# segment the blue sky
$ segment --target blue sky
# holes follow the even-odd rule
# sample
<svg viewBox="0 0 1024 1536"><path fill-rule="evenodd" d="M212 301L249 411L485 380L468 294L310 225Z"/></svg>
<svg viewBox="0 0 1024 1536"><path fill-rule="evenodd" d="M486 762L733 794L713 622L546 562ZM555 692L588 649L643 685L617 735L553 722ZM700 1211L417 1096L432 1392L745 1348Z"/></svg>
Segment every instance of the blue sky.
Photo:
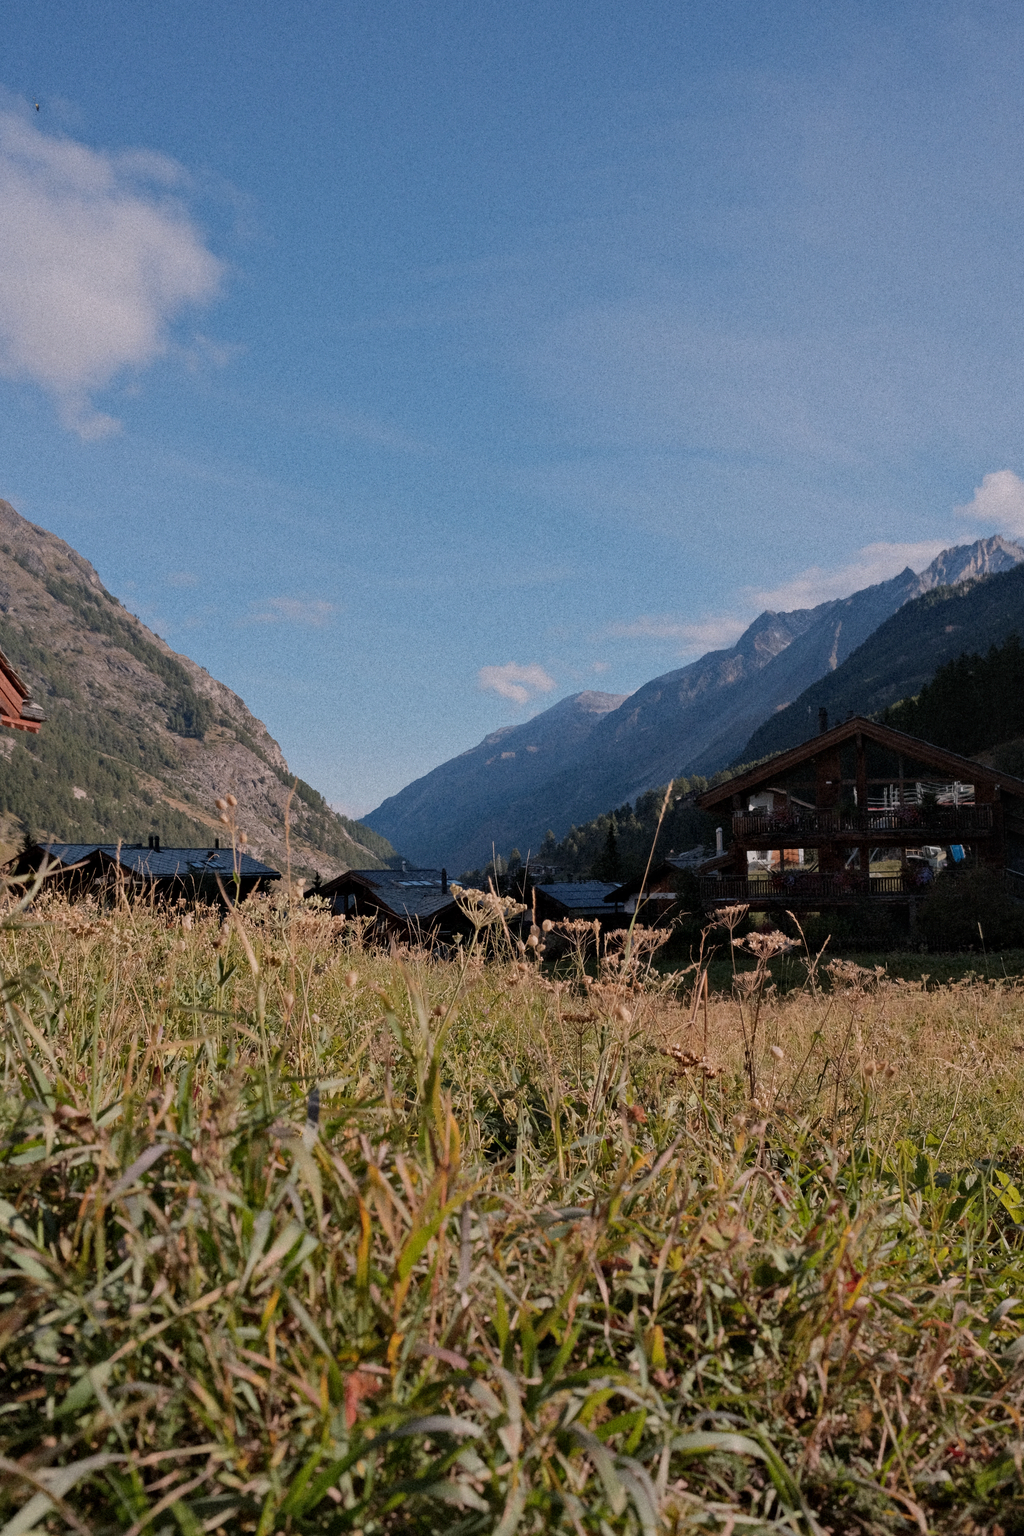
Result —
<svg viewBox="0 0 1024 1536"><path fill-rule="evenodd" d="M927 561L943 546L997 530L1024 534L1024 13L1017 4L729 3L365 3L55 3L6 15L0 107L0 495L90 557L109 588L173 644L237 690L279 739L293 768L342 806L360 812L488 732L584 687L623 693L736 634L762 607L800 607Z"/></svg>

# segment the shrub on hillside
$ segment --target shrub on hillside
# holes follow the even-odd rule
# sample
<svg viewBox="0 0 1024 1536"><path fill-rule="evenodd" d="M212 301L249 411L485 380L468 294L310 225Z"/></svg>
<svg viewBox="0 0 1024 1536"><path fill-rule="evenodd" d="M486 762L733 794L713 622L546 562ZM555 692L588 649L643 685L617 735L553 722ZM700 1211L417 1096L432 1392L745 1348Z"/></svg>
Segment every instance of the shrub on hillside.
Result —
<svg viewBox="0 0 1024 1536"><path fill-rule="evenodd" d="M997 871L981 866L970 869L950 871L940 876L918 912L920 933L932 950L958 950L982 947L1000 949L1020 945L1024 939L1024 907L1008 895L1002 875Z"/></svg>

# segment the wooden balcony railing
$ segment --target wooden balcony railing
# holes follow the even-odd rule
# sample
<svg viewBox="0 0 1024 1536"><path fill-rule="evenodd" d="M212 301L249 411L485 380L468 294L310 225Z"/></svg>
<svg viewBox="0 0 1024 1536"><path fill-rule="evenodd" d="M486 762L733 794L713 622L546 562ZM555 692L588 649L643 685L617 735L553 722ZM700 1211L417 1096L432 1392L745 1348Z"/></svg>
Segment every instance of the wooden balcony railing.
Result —
<svg viewBox="0 0 1024 1536"><path fill-rule="evenodd" d="M793 839L787 846L802 846L801 840L836 837L844 833L862 834L911 832L922 841L946 842L950 833L965 836L992 828L992 807L987 805L939 805L930 807L907 806L897 809L870 809L866 812L835 810L797 811L786 813L736 813L733 818L733 834L752 844L762 838L766 844L783 834Z"/></svg>
<svg viewBox="0 0 1024 1536"><path fill-rule="evenodd" d="M931 882L918 871L866 878L849 870L830 874L793 871L785 874L747 878L725 878L702 877L699 882L701 898L707 905L770 900L784 907L788 902L803 905L817 901L854 901L860 899L891 899L902 896L926 894Z"/></svg>

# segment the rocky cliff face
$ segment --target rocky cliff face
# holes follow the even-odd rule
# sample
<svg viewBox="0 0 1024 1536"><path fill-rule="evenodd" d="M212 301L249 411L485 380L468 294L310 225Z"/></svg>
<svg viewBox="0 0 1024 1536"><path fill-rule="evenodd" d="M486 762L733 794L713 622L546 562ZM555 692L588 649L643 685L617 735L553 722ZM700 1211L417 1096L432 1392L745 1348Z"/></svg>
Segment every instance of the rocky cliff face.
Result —
<svg viewBox="0 0 1024 1536"><path fill-rule="evenodd" d="M589 718L588 728L567 733L558 752L538 757L530 775L506 772L485 743L406 788L366 818L368 824L416 852L426 862L467 868L489 858L492 843L505 854L513 844L537 849L549 826L561 838L569 829L680 775L710 774L733 762L756 730L821 677L834 671L882 624L904 604L932 590L1008 570L1024 561L1024 548L997 536L944 551L923 573L906 569L894 578L808 610L761 614L734 645L649 681L623 701ZM518 731L560 733L567 710L578 711L580 695L557 704ZM472 789L456 765L474 762ZM445 787L439 801L423 795L426 786Z"/></svg>
<svg viewBox="0 0 1024 1536"><path fill-rule="evenodd" d="M49 717L38 738L5 731L0 746L0 801L8 843L26 833L70 840L143 842L156 832L164 844L203 845L226 833L214 805L217 798L232 792L238 800L237 825L246 832L253 854L285 869L287 814L294 871L330 877L348 867L379 867L393 851L383 839L331 811L317 793L301 783L296 789L278 744L238 696L185 656L178 655L108 593L92 565L62 540L22 518L8 502L0 501L0 645Z"/></svg>

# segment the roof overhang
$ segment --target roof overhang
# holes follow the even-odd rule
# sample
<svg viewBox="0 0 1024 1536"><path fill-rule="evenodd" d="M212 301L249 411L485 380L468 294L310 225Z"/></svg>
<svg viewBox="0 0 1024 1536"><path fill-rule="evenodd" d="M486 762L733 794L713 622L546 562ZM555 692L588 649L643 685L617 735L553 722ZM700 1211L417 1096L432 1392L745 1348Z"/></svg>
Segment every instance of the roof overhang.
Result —
<svg viewBox="0 0 1024 1536"><path fill-rule="evenodd" d="M1024 798L1024 780L985 766L973 760L867 718L857 716L811 738L799 746L778 754L701 794L696 802L705 811L729 802L734 794L743 794L768 785L776 776L860 736L897 753L940 769L966 782L991 784L1007 793Z"/></svg>

